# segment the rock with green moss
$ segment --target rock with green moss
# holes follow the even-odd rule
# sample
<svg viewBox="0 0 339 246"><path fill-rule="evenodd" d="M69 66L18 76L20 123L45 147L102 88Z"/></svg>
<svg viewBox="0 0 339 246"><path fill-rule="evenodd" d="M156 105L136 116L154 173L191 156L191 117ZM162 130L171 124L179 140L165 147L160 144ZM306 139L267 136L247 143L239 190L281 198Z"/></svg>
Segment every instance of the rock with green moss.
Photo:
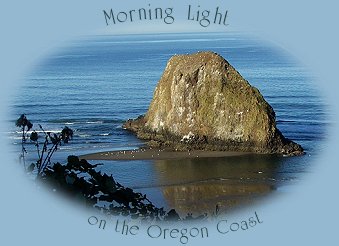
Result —
<svg viewBox="0 0 339 246"><path fill-rule="evenodd" d="M275 153L287 155L299 155L303 153L303 147L284 137L281 132L277 129L274 110L265 100L257 88L252 86L221 56L212 52L200 52L195 54L185 55L175 55L168 62L165 70L155 90L153 99L146 114L134 120L129 120L124 124L124 128L135 132L139 138L149 140L152 146L182 150L191 150L195 149L208 150L240 151L264 153Z"/></svg>

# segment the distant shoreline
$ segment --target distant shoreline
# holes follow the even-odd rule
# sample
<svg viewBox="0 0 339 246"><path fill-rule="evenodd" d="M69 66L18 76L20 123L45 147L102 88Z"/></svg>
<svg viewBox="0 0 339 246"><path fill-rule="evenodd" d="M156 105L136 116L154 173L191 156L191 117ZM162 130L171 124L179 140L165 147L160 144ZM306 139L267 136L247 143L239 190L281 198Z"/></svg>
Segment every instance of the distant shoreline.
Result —
<svg viewBox="0 0 339 246"><path fill-rule="evenodd" d="M79 156L80 159L93 160L158 160L181 159L191 158L212 157L219 157L242 156L247 155L253 153L247 152L239 152L217 151L205 151L201 150L187 151L172 151L161 149L137 149L133 150L129 150L109 151L93 153L83 155Z"/></svg>

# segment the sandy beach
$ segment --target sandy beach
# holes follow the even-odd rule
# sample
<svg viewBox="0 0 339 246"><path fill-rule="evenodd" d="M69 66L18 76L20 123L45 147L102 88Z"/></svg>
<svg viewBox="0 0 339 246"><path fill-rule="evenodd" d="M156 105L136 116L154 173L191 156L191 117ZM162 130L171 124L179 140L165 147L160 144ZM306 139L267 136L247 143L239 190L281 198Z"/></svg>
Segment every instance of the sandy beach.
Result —
<svg viewBox="0 0 339 246"><path fill-rule="evenodd" d="M180 159L191 158L214 157L219 157L240 156L251 154L247 152L236 152L214 151L201 151L197 150L193 151L171 151L160 149L136 149L134 150L128 150L110 151L94 153L78 156L82 159L91 160L157 160Z"/></svg>

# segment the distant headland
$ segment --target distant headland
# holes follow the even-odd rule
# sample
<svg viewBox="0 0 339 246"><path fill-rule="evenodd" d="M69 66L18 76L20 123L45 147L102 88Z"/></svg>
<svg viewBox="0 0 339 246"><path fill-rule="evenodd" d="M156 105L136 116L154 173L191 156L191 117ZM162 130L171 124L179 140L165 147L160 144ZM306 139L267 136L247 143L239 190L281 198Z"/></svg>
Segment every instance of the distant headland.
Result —
<svg viewBox="0 0 339 246"><path fill-rule="evenodd" d="M146 114L124 122L124 128L135 133L139 139L148 140L149 147L179 151L227 151L275 154L279 154L291 156L304 154L304 150L300 145L284 137L281 132L277 129L275 113L273 109L266 101L257 88L252 86L221 56L212 52L199 52L194 54L176 55L169 60L161 78L156 87L152 101Z"/></svg>

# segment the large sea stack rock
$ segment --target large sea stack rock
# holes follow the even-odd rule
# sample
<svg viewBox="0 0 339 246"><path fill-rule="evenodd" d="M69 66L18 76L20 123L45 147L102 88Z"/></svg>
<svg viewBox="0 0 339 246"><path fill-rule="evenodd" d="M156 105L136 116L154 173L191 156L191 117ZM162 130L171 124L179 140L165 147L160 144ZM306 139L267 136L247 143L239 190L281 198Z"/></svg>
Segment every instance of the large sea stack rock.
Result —
<svg viewBox="0 0 339 246"><path fill-rule="evenodd" d="M302 147L283 136L276 126L275 113L273 109L265 100L257 88L252 86L221 56L212 52L200 52L189 55L175 55L170 59L162 76L156 87L152 101L146 114L134 120L129 120L124 124L124 128L135 132L139 138L149 140L152 145L181 150L190 149L256 152L261 153L276 153L288 155L298 155L303 153Z"/></svg>

